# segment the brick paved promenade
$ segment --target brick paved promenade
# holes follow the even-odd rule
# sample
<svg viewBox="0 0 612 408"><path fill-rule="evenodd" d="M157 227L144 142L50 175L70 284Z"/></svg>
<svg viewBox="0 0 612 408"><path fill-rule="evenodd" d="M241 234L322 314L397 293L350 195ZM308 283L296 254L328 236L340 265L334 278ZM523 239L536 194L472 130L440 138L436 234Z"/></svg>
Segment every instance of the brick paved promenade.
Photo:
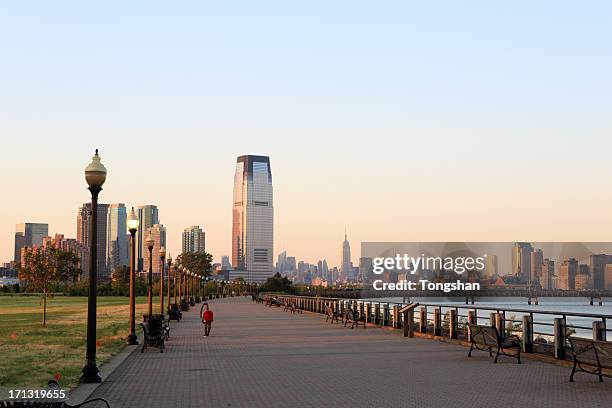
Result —
<svg viewBox="0 0 612 408"><path fill-rule="evenodd" d="M406 339L394 332L374 328L350 330L339 325L325 324L322 316L310 314L294 315L283 312L281 308L268 308L244 298L230 298L210 302L216 319L210 338L201 338L201 325L197 317L199 306L188 312L180 323L172 322L172 337L164 354L152 349L145 353L133 353L93 394L109 399L112 407L292 407L464 407L468 408L487 407L557 408L566 407L606 407L612 402L612 380L600 385L595 376L579 374L575 383L568 383L570 369L526 359L521 366L509 359L502 359L496 366L483 351L468 360L467 349L460 346L420 338Z"/></svg>

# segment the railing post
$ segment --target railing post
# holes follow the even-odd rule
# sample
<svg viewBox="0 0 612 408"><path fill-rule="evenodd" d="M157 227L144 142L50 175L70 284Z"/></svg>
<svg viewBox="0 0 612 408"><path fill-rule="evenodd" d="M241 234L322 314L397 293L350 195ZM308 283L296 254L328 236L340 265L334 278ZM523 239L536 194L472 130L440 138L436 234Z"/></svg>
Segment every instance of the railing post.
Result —
<svg viewBox="0 0 612 408"><path fill-rule="evenodd" d="M436 336L440 336L442 331L441 328L442 328L441 309L439 308L435 308L434 311L434 335Z"/></svg>
<svg viewBox="0 0 612 408"><path fill-rule="evenodd" d="M495 326L500 334L503 338L505 335L505 322L502 314L500 313L496 313L495 316Z"/></svg>
<svg viewBox="0 0 612 408"><path fill-rule="evenodd" d="M365 316L364 303L362 300L359 304L359 308L360 318L365 320Z"/></svg>
<svg viewBox="0 0 612 408"><path fill-rule="evenodd" d="M566 355L566 351L565 326L563 318L554 318L554 340L555 354L555 358L560 359L565 359Z"/></svg>
<svg viewBox="0 0 612 408"><path fill-rule="evenodd" d="M388 326L389 324L389 304L384 304L383 307L383 320L382 325L384 326Z"/></svg>
<svg viewBox="0 0 612 408"><path fill-rule="evenodd" d="M477 324L477 317L476 310L470 310L472 311L468 311L468 323L471 324ZM470 343L471 342L472 338L471 330L468 324L467 333L467 339Z"/></svg>
<svg viewBox="0 0 612 408"><path fill-rule="evenodd" d="M522 339L522 351L526 353L533 353L533 324L532 319L530 315L524 315L522 319L523 332Z"/></svg>
<svg viewBox="0 0 612 408"><path fill-rule="evenodd" d="M399 321L398 305L393 305L392 311L393 327L394 328L399 328Z"/></svg>
<svg viewBox="0 0 612 408"><path fill-rule="evenodd" d="M449 311L449 337L452 339L457 339L458 337L458 328L457 311L456 309L452 309L450 310Z"/></svg>
<svg viewBox="0 0 612 408"><path fill-rule="evenodd" d="M603 341L607 340L605 335L606 333L604 329L603 322L599 321L593 321L592 326L593 340Z"/></svg>
<svg viewBox="0 0 612 408"><path fill-rule="evenodd" d="M380 303L376 303L375 306L375 318L374 322L376 325L380 325Z"/></svg>
<svg viewBox="0 0 612 408"><path fill-rule="evenodd" d="M422 334L427 332L427 307L423 305L420 309L419 320L419 330Z"/></svg>
<svg viewBox="0 0 612 408"><path fill-rule="evenodd" d="M403 329L404 337L410 337L410 338L414 337L414 308L413 308L403 312L403 322L404 326Z"/></svg>
<svg viewBox="0 0 612 408"><path fill-rule="evenodd" d="M368 302L366 305L366 321L367 323L371 323L372 319L371 320L372 306L371 302Z"/></svg>
<svg viewBox="0 0 612 408"><path fill-rule="evenodd" d="M497 313L493 312L494 313L490 313L490 326L493 327L497 327L496 324L496 317Z"/></svg>

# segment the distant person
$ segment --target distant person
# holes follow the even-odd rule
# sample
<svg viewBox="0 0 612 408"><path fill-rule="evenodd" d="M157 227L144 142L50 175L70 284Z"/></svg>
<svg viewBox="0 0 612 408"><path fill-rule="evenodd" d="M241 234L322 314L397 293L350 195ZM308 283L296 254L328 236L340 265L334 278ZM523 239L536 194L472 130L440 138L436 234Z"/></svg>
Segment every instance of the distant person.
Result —
<svg viewBox="0 0 612 408"><path fill-rule="evenodd" d="M209 307L208 303L204 303L201 308L200 313L204 327L204 332L203 337L207 337L209 336L213 320L214 320L213 315L213 313L210 309L209 311Z"/></svg>

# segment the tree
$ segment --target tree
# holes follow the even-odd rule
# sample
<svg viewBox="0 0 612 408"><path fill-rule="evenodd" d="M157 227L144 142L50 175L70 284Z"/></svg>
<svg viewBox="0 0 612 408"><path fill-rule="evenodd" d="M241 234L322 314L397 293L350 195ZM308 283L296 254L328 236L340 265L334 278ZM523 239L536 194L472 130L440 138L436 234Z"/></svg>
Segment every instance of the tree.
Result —
<svg viewBox="0 0 612 408"><path fill-rule="evenodd" d="M212 270L212 255L206 252L186 252L178 256L177 262L190 271L197 274L205 277L210 275Z"/></svg>
<svg viewBox="0 0 612 408"><path fill-rule="evenodd" d="M290 292L292 288L292 282L285 276L281 276L280 273L276 273L275 275L267 279L262 288L264 291L279 292Z"/></svg>
<svg viewBox="0 0 612 408"><path fill-rule="evenodd" d="M26 248L24 262L19 268L19 279L26 282L27 290L40 292L43 304L43 318L42 325L46 328L46 320L47 298L51 284L57 282L62 281L68 278L72 278L78 269L78 258L72 254L57 248Z"/></svg>
<svg viewBox="0 0 612 408"><path fill-rule="evenodd" d="M113 283L119 285L125 285L129 284L130 280L130 267L123 265L117 267L112 271L111 278Z"/></svg>

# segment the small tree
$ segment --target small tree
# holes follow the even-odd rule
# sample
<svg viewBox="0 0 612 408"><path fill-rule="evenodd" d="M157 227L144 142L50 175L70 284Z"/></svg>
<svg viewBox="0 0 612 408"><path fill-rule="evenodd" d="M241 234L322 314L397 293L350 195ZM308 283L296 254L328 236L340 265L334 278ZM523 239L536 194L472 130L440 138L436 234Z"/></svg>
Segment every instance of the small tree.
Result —
<svg viewBox="0 0 612 408"><path fill-rule="evenodd" d="M20 280L25 281L29 291L41 292L43 307L43 315L42 326L46 327L47 300L50 288L52 283L74 277L78 273L78 257L74 254L54 247L45 249L37 248L27 248L25 252L24 262L19 268L19 276Z"/></svg>

